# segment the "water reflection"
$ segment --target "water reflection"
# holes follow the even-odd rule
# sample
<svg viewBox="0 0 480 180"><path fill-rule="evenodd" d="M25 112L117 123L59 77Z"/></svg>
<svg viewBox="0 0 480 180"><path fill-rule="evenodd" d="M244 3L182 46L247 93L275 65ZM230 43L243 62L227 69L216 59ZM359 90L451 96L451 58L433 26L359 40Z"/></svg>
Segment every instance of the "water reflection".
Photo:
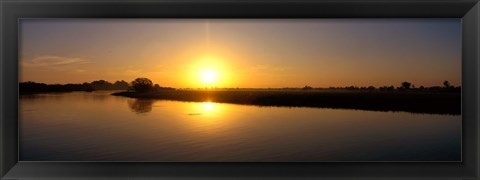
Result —
<svg viewBox="0 0 480 180"><path fill-rule="evenodd" d="M150 112L152 109L153 104L155 101L156 100L146 99L130 99L128 100L127 101L128 105L132 111L137 113L138 114L142 114Z"/></svg>
<svg viewBox="0 0 480 180"><path fill-rule="evenodd" d="M128 99L127 102L128 106L131 110L137 114L145 114L151 112L153 108L156 101L161 101L163 100L143 99ZM200 103L191 103L192 107L185 109L187 111L187 115L211 115L215 113L219 113L216 111L218 110L217 103L211 102L204 102Z"/></svg>
<svg viewBox="0 0 480 180"><path fill-rule="evenodd" d="M83 94L83 98L86 100L100 101L99 102L108 100L109 97L104 95L104 93L100 92L86 92L84 93Z"/></svg>
<svg viewBox="0 0 480 180"><path fill-rule="evenodd" d="M24 161L55 160L88 161L183 161L195 162L224 161L412 161L459 161L461 156L461 116L381 112L354 110L311 108L262 107L210 102L187 102L139 99L111 96L111 92L74 92L58 94L42 94L20 97L19 141L20 145L19 160Z"/></svg>
<svg viewBox="0 0 480 180"><path fill-rule="evenodd" d="M218 103L207 101L208 102L195 103L191 103L187 110L189 113L189 115L200 115L205 116L211 119L212 119L224 116L223 115L225 110L223 108L222 103Z"/></svg>
<svg viewBox="0 0 480 180"><path fill-rule="evenodd" d="M203 102L202 104L203 108L206 112L210 112L214 110L215 106L215 104L211 102Z"/></svg>

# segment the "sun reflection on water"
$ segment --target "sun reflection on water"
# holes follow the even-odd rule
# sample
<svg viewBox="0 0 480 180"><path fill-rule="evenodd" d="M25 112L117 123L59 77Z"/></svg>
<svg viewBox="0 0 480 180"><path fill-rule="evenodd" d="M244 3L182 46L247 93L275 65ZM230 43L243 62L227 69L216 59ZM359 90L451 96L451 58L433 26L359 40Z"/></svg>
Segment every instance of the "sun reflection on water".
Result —
<svg viewBox="0 0 480 180"><path fill-rule="evenodd" d="M214 110L215 110L215 104L211 102L203 102L202 105L204 111L206 112L210 112Z"/></svg>

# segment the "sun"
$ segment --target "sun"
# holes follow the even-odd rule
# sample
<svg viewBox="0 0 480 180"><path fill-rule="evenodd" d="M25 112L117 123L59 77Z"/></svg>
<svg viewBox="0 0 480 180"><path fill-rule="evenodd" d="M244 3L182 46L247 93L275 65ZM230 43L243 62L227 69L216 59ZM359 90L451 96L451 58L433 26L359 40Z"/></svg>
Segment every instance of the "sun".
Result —
<svg viewBox="0 0 480 180"><path fill-rule="evenodd" d="M218 75L217 71L211 70L204 70L200 72L200 76L202 83L209 85L211 85L215 84L218 80Z"/></svg>
<svg viewBox="0 0 480 180"><path fill-rule="evenodd" d="M185 72L188 76L188 84L197 88L204 88L225 87L230 82L232 81L231 71L228 71L229 67L225 58L222 58L218 55L204 55L197 58L193 58L192 62L188 64L187 68L185 68Z"/></svg>

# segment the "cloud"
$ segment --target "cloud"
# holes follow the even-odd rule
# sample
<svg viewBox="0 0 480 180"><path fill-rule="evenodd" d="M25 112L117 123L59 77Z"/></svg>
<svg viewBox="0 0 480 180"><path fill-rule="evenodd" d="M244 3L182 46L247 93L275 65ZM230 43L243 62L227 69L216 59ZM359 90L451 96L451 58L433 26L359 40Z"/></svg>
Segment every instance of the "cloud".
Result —
<svg viewBox="0 0 480 180"><path fill-rule="evenodd" d="M136 68L131 66L126 69L123 71L123 75L132 76L151 76L153 77L161 75L166 75L176 72L170 69L168 70L165 69L165 66L159 65L155 65L157 66L151 66L139 68Z"/></svg>
<svg viewBox="0 0 480 180"><path fill-rule="evenodd" d="M126 71L125 69L125 74L128 75L138 75L142 73L144 71L141 69L127 69Z"/></svg>
<svg viewBox="0 0 480 180"><path fill-rule="evenodd" d="M46 66L50 67L63 66L76 65L89 63L88 61L80 58L69 57L53 56L49 56L44 56L36 57L28 61L24 61L22 65L29 67L46 67Z"/></svg>

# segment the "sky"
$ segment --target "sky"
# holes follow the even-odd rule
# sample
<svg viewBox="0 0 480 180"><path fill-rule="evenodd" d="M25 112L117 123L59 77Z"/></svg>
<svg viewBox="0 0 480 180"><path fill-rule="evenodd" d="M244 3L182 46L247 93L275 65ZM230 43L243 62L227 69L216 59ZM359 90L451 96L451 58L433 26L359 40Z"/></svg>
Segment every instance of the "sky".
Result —
<svg viewBox="0 0 480 180"><path fill-rule="evenodd" d="M20 24L20 82L31 81L51 84L80 83L103 79L112 82L119 80L131 81L138 77L146 77L162 86L181 88L219 87L236 88L271 88L312 86L317 87L372 86L400 86L400 82L407 81L417 86L441 86L445 80L456 86L461 85L461 19L455 19L21 19Z"/></svg>

